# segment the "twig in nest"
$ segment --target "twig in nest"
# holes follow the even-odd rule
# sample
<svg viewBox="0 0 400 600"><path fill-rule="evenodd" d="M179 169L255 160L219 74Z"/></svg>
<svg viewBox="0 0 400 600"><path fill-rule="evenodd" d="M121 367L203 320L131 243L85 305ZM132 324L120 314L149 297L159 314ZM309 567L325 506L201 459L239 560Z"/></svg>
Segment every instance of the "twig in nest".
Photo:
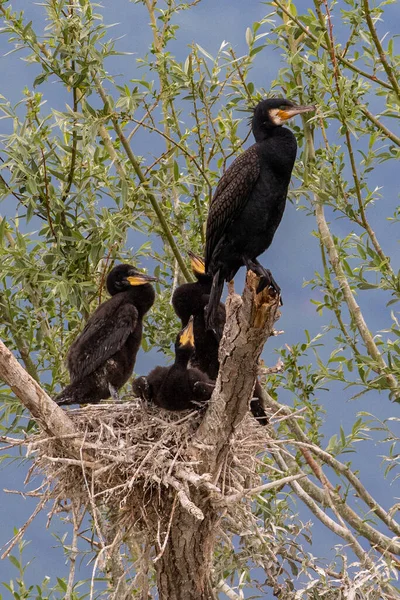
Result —
<svg viewBox="0 0 400 600"><path fill-rule="evenodd" d="M173 487L178 493L178 498L183 508L196 519L200 520L204 520L204 514L190 499L187 492L186 492L182 483L181 483L173 477L167 475L164 479L164 483Z"/></svg>

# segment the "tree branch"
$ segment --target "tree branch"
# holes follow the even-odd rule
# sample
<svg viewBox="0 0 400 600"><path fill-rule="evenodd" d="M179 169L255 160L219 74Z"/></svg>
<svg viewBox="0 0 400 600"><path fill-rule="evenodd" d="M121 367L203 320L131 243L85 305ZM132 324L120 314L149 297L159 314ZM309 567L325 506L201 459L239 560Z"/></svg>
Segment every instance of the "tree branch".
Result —
<svg viewBox="0 0 400 600"><path fill-rule="evenodd" d="M23 368L0 339L0 378L8 384L12 390L22 403L30 412L41 428L49 434L60 438L67 434L76 434L77 438L80 436L71 420L67 415L47 394L39 385ZM76 440L72 439L67 443L76 445L79 449L80 445Z"/></svg>
<svg viewBox="0 0 400 600"><path fill-rule="evenodd" d="M302 447L307 448L333 469L346 477L346 478L354 488L360 499L362 499L374 514L382 520L386 525L396 536L400 537L400 524L386 511L382 507L361 483L357 476L353 473L348 465L341 462L329 453L318 446L311 443L296 420L293 415L292 409L275 401L264 389L261 390L263 403L273 411L280 414L287 416L286 422L289 429L298 441L291 440L287 442Z"/></svg>
<svg viewBox="0 0 400 600"><path fill-rule="evenodd" d="M160 224L164 234L175 257L185 278L189 282L193 280L187 268L161 208L154 194L145 188L145 193L151 204ZM115 131L124 149L129 161L138 177L141 184L146 188L147 182L139 163L134 155L127 139L115 115L109 115ZM94 77L96 86L99 94L106 108L109 107L108 98L101 84L98 79Z"/></svg>
<svg viewBox="0 0 400 600"><path fill-rule="evenodd" d="M386 54L382 46L376 31L373 20L371 16L370 8L367 0L363 0L363 5L366 21L372 38L379 55L380 61L395 92L397 96L398 100L400 100L400 89L397 78L394 72L394 70L389 64L386 57Z"/></svg>
<svg viewBox="0 0 400 600"><path fill-rule="evenodd" d="M306 26L288 10L286 8L279 0L274 0L275 3L283 13L287 15L307 36L321 47L324 51L329 51L328 45L323 43L318 37L313 34L307 26ZM386 82L360 69L352 62L346 59L342 55L337 55L338 61L354 72L372 81L389 90L393 91L393 87Z"/></svg>

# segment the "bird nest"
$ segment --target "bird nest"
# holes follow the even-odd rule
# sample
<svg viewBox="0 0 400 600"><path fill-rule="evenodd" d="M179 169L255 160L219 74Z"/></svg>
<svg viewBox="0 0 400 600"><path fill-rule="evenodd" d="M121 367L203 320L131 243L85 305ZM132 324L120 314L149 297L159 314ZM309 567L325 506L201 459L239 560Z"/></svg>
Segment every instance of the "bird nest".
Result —
<svg viewBox="0 0 400 600"><path fill-rule="evenodd" d="M249 413L235 431L219 475L213 479L209 473L205 473L201 458L207 450L195 444L194 435L202 420L204 413L197 411L171 412L135 401L118 404L99 404L73 410L67 412L82 437L79 457L73 455L67 441L48 437L43 432L30 439L29 452L35 458L35 469L43 473L48 484L48 499L53 498L59 507L70 500L75 506L87 508L92 514L97 510L110 511L117 516L119 524L137 532L160 528L160 514L169 516L177 502L195 518L203 519L204 499L224 508L224 514L238 517L236 507L243 504L244 491L261 484L261 477L258 473L258 454L265 451L269 438L267 428L261 427ZM251 514L249 499L248 510Z"/></svg>

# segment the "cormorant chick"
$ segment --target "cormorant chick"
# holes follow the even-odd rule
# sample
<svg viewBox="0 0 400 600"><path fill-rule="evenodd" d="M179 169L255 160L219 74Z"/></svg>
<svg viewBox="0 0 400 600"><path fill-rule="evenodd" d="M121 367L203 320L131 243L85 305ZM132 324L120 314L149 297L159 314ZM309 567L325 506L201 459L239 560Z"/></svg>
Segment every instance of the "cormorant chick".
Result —
<svg viewBox="0 0 400 600"><path fill-rule="evenodd" d="M198 256L189 251L192 270L198 282L184 284L175 289L172 299L172 304L177 315L181 320L183 327L187 325L191 315L193 315L194 341L195 350L190 362L191 366L199 369L208 375L212 381L217 379L219 369L218 350L226 319L225 305L220 302L218 308L216 333L206 329L204 311L208 303L212 284L212 277L206 274L204 261ZM261 425L267 425L269 420L265 412L261 398L261 386L257 379L250 406L251 412ZM142 397L146 395L145 382L141 381L137 383L138 395Z"/></svg>
<svg viewBox="0 0 400 600"><path fill-rule="evenodd" d="M204 310L208 303L213 279L205 273L205 265L203 259L189 251L192 269L197 281L192 283L186 283L176 288L172 297L172 305L177 315L181 320L182 328L187 325L191 316L193 315L194 340L195 350L190 362L191 366L196 367L208 375L211 379L216 380L219 368L218 353L219 345L226 319L225 304L219 303L217 314L217 322L216 333L206 329L205 323Z"/></svg>
<svg viewBox="0 0 400 600"><path fill-rule="evenodd" d="M189 368L188 364L193 354L194 350L193 317L185 328L178 334L175 345L175 363L169 367L156 367L145 377L140 377L133 381L132 387L134 394L167 410L176 411L197 408L210 399L215 385L206 374L195 368Z"/></svg>
<svg viewBox="0 0 400 600"><path fill-rule="evenodd" d="M72 344L67 356L67 365L70 375L71 383L54 399L59 405L72 404L98 403L102 399L107 399L112 395L114 399L118 399L117 390L121 388L131 376L142 337L142 321L144 316L154 303L155 293L149 282L157 280L154 278L139 272L129 264L121 264L114 267L108 275L106 285L111 298L100 305L89 319L83 331Z"/></svg>
<svg viewBox="0 0 400 600"><path fill-rule="evenodd" d="M297 151L296 138L290 130L282 127L283 123L295 115L315 110L315 106L297 106L285 98L272 98L261 101L255 108L252 120L252 130L256 143L235 159L220 180L211 202L208 216L206 234L206 272L214 278L206 315L207 327L216 330L218 306L222 294L224 281L230 281L243 265L262 277L258 292L270 285L278 294L281 290L274 280L270 271L264 268L257 259L270 245L284 212L288 187Z"/></svg>

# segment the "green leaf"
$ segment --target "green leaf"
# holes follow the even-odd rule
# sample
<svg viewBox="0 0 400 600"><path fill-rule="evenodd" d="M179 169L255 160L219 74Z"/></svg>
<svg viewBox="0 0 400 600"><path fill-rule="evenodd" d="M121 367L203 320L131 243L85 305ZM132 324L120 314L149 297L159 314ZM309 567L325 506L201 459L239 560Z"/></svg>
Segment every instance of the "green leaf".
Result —
<svg viewBox="0 0 400 600"><path fill-rule="evenodd" d="M247 27L245 35L247 45L250 47L253 41L253 34L252 30L248 27Z"/></svg>
<svg viewBox="0 0 400 600"><path fill-rule="evenodd" d="M33 87L35 88L36 87L42 83L47 80L49 74L47 73L42 73L36 77L33 83Z"/></svg>

